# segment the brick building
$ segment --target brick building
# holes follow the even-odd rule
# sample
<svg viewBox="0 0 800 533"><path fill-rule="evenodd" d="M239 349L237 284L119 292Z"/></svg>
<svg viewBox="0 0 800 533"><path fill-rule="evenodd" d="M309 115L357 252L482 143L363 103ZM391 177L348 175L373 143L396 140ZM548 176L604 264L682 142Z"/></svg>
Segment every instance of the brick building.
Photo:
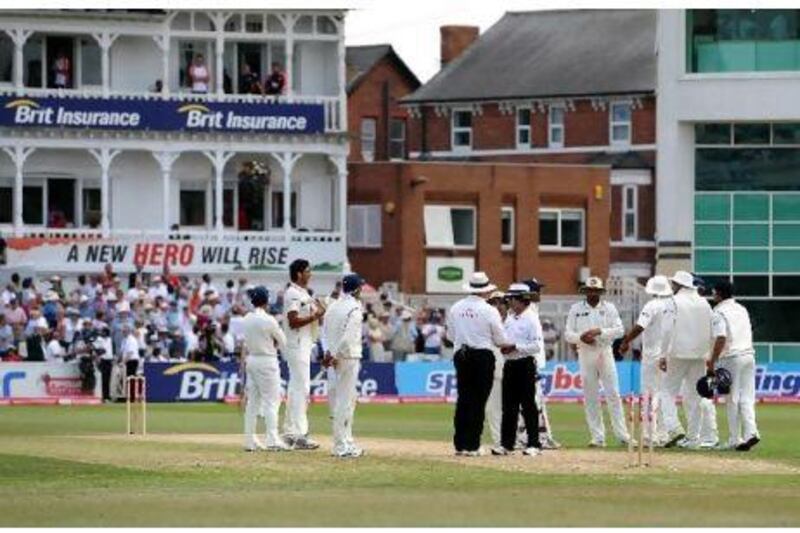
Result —
<svg viewBox="0 0 800 533"><path fill-rule="evenodd" d="M412 115L409 124L409 158L419 160L486 162L600 164L610 165L611 200L607 215L610 223L611 273L645 278L652 274L655 248L655 98L656 66L655 45L656 11L631 10L574 10L564 11L508 13L482 35L474 27L448 26L441 28L442 70L421 88L402 101ZM543 212L539 224L549 224L551 215Z"/></svg>
<svg viewBox="0 0 800 533"><path fill-rule="evenodd" d="M473 270L486 270L494 282L504 287L516 280L534 275L547 282L550 294L574 294L580 278L589 274L607 277L609 262L609 233L608 214L611 199L607 194L610 168L604 165L431 162L350 163L348 186L349 208L349 258L354 268L376 286L385 281L397 281L402 291L409 293L445 293L462 292L461 285ZM556 237L557 244L541 245L543 232ZM545 212L551 217L546 223L536 221Z"/></svg>
<svg viewBox="0 0 800 533"><path fill-rule="evenodd" d="M346 50L348 117L350 144L350 161L383 161L391 159L406 159L408 150L407 135L408 110L399 105L400 100L420 87L420 82L389 44L367 46L349 46Z"/></svg>

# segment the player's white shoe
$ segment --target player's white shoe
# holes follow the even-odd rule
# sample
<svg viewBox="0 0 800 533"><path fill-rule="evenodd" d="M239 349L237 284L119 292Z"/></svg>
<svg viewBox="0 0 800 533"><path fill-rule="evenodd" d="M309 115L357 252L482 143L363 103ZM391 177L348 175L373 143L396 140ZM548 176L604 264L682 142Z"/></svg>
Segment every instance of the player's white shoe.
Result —
<svg viewBox="0 0 800 533"><path fill-rule="evenodd" d="M266 450L270 452L279 452L290 451L294 448L282 440L275 443L266 446Z"/></svg>
<svg viewBox="0 0 800 533"><path fill-rule="evenodd" d="M505 456L513 454L513 451L505 448L501 446L496 446L491 449L491 454L497 456Z"/></svg>
<svg viewBox="0 0 800 533"><path fill-rule="evenodd" d="M364 455L364 450L357 446L353 445L349 445L338 449L334 449L332 453L333 457L344 458L355 458L360 457Z"/></svg>
<svg viewBox="0 0 800 533"><path fill-rule="evenodd" d="M550 450L561 449L561 444L556 441L550 436L539 437L542 445L542 449L546 449Z"/></svg>
<svg viewBox="0 0 800 533"><path fill-rule="evenodd" d="M541 449L534 447L528 447L523 451L523 455L528 456L537 456L542 455L542 453Z"/></svg>
<svg viewBox="0 0 800 533"><path fill-rule="evenodd" d="M606 445L604 441L599 441L593 440L588 443L588 447L591 448L605 448Z"/></svg>
<svg viewBox="0 0 800 533"><path fill-rule="evenodd" d="M463 455L469 457L481 457L486 455L485 450L484 452L483 448L479 448L478 450L465 451L464 450Z"/></svg>
<svg viewBox="0 0 800 533"><path fill-rule="evenodd" d="M703 441L698 444L698 448L701 449L706 449L708 450L717 448L719 446L719 442L720 441L717 440L713 441Z"/></svg>

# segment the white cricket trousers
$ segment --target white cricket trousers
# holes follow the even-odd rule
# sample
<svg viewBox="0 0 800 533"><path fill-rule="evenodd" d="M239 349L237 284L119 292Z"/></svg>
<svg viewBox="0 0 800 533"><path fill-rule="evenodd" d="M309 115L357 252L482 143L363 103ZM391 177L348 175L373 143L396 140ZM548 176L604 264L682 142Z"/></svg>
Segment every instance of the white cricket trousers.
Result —
<svg viewBox="0 0 800 533"><path fill-rule="evenodd" d="M586 419L593 442L605 442L605 430L599 398L599 388L602 384L613 432L619 440L626 441L630 438L626 427L624 413L621 398L619 392L618 377L612 351L608 349L601 351L590 351L579 353L579 361L584 393L584 404Z"/></svg>
<svg viewBox="0 0 800 533"><path fill-rule="evenodd" d="M687 428L686 437L689 442L695 444L700 442L701 419L702 415L700 403L701 398L697 392L695 384L706 372L705 361L701 359L685 359L670 357L667 361L666 381L665 385L663 406L664 422L667 430L670 434L683 433L683 429L677 412L676 397L681 391L684 384L682 397L687 420Z"/></svg>
<svg viewBox="0 0 800 533"><path fill-rule="evenodd" d="M255 438L257 418L260 411L264 414L266 429L266 446L277 445L280 441L278 430L278 422L281 393L280 371L277 357L264 355L249 355L246 360L246 402L244 426L245 440L245 446L250 447L255 446Z"/></svg>
<svg viewBox="0 0 800 533"><path fill-rule="evenodd" d="M287 397L286 414L284 426L286 435L297 437L308 435L309 428L307 412L310 390L310 347L306 350L301 347L288 349L286 358L289 371L289 379L287 389Z"/></svg>
<svg viewBox="0 0 800 533"><path fill-rule="evenodd" d="M668 438L668 434L664 423L662 411L664 383L666 379L666 373L661 370L658 365L659 358L646 356L642 358L641 369L641 390L646 402L651 399L649 404L651 423L645 418L644 435L648 440L652 439L656 442L665 442ZM651 424L652 428L653 436L651 436ZM647 409L647 403L644 408Z"/></svg>
<svg viewBox="0 0 800 533"><path fill-rule="evenodd" d="M726 398L726 409L729 427L729 437L728 444L735 446L751 438L760 436L756 425L755 408L755 359L753 355L741 355L719 359L719 366L726 369L731 373L732 381L730 394Z"/></svg>
<svg viewBox="0 0 800 533"><path fill-rule="evenodd" d="M342 452L354 443L352 432L354 413L357 397L357 385L360 363L360 359L338 359L336 370L336 385L334 399L333 432L334 453Z"/></svg>
<svg viewBox="0 0 800 533"><path fill-rule="evenodd" d="M501 446L502 397L502 380L505 357L501 354L499 350L493 350L495 357L495 366L494 377L491 391L485 407L486 418L489 428L493 445L497 447Z"/></svg>

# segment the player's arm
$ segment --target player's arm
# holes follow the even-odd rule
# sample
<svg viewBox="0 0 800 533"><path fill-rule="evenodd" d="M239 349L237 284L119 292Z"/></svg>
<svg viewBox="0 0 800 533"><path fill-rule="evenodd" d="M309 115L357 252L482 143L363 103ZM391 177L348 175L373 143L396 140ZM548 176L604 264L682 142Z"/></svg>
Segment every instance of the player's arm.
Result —
<svg viewBox="0 0 800 533"><path fill-rule="evenodd" d="M273 318L270 322L270 330L269 332L279 350L284 354L287 342L285 334L278 324L277 320Z"/></svg>
<svg viewBox="0 0 800 533"><path fill-rule="evenodd" d="M488 308L488 316L493 343L500 348L502 354L507 354L513 352L516 348L515 344L509 340L506 334L499 311L495 308L490 306Z"/></svg>
<svg viewBox="0 0 800 533"><path fill-rule="evenodd" d="M566 323L564 336L568 344L577 345L581 340L581 334L577 330L577 312L574 306L569 311Z"/></svg>
<svg viewBox="0 0 800 533"><path fill-rule="evenodd" d="M716 364L720 357L727 341L727 324L724 317L719 313L714 313L712 320L712 335L714 339L711 356L709 360L706 363L708 373L709 372L713 372Z"/></svg>
<svg viewBox="0 0 800 533"><path fill-rule="evenodd" d="M534 356L540 352L541 329L536 327L535 319L529 316L528 325L525 337L521 343L519 342L515 343L516 351L521 354Z"/></svg>
<svg viewBox="0 0 800 533"><path fill-rule="evenodd" d="M343 334L336 345L331 351L331 356L336 359L349 354L349 348L347 344L349 339L354 338L361 335L361 310L355 307L349 311L345 319L345 325Z"/></svg>
<svg viewBox="0 0 800 533"><path fill-rule="evenodd" d="M606 322L606 327L601 328L600 333L600 338L610 343L614 340L624 335L624 327L618 312L615 306L611 305L609 308L610 312Z"/></svg>
<svg viewBox="0 0 800 533"><path fill-rule="evenodd" d="M630 343L638 337L649 325L652 319L652 312L646 305L642 310L637 320L637 322L631 330L625 335L619 348L621 354L626 353L630 347Z"/></svg>
<svg viewBox="0 0 800 533"><path fill-rule="evenodd" d="M299 312L300 303L298 299L294 299L289 302L287 316L288 324L291 329L299 329L318 320L323 317L325 313L325 309L318 300L315 301L316 305L313 313L307 317L300 317Z"/></svg>

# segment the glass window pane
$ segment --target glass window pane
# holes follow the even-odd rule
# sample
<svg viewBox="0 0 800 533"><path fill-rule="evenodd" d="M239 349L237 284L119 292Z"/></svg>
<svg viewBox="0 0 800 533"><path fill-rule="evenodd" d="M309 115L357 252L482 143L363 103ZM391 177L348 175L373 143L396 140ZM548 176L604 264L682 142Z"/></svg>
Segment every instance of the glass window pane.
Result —
<svg viewBox="0 0 800 533"><path fill-rule="evenodd" d="M81 58L82 62L81 69L81 83L84 85L102 85L102 79L101 51L94 38L81 39Z"/></svg>
<svg viewBox="0 0 800 533"><path fill-rule="evenodd" d="M550 107L550 120L551 124L563 124L564 113L564 109L561 107Z"/></svg>
<svg viewBox="0 0 800 533"><path fill-rule="evenodd" d="M474 228L474 218L475 212L471 209L465 209L451 208L451 216L453 231L453 241L456 246L473 246L475 243Z"/></svg>
<svg viewBox="0 0 800 533"><path fill-rule="evenodd" d="M730 196L726 195L704 195L695 195L695 219L698 221L726 221L730 220Z"/></svg>
<svg viewBox="0 0 800 533"><path fill-rule="evenodd" d="M273 33L284 33L285 29L283 24L281 20L277 16L273 15L267 15L267 28L268 32Z"/></svg>
<svg viewBox="0 0 800 533"><path fill-rule="evenodd" d="M733 276L734 294L736 297L741 296L769 296L769 276Z"/></svg>
<svg viewBox="0 0 800 533"><path fill-rule="evenodd" d="M305 15L298 18L295 24L294 29L295 33L312 33L312 16Z"/></svg>
<svg viewBox="0 0 800 533"><path fill-rule="evenodd" d="M321 34L337 34L337 29L335 24L329 17L325 16L317 16L317 32Z"/></svg>
<svg viewBox="0 0 800 533"><path fill-rule="evenodd" d="M766 223L758 225L754 224L747 225L745 224L735 224L733 231L733 242L734 246L769 246L769 227Z"/></svg>
<svg viewBox="0 0 800 533"><path fill-rule="evenodd" d="M697 148L695 158L695 186L697 191L732 190L770 190L793 191L800 190L800 170L800 149L790 148L760 148L756 149L730 148Z"/></svg>
<svg viewBox="0 0 800 533"><path fill-rule="evenodd" d="M734 198L734 220L769 220L769 195L736 195Z"/></svg>
<svg viewBox="0 0 800 533"><path fill-rule="evenodd" d="M455 133L454 138L454 142L456 146L471 146L471 135L469 131L461 131Z"/></svg>
<svg viewBox="0 0 800 533"><path fill-rule="evenodd" d="M180 191L180 226L200 226L205 225L205 191L186 191Z"/></svg>
<svg viewBox="0 0 800 533"><path fill-rule="evenodd" d="M539 212L539 229L540 245L558 246L558 214L551 212Z"/></svg>
<svg viewBox="0 0 800 533"><path fill-rule="evenodd" d="M630 127L627 125L615 125L612 129L612 139L615 141L622 141L630 139Z"/></svg>
<svg viewBox="0 0 800 533"><path fill-rule="evenodd" d="M390 122L390 138L393 140L405 140L405 121L402 119L392 119Z"/></svg>
<svg viewBox="0 0 800 533"><path fill-rule="evenodd" d="M13 187L0 187L0 223L4 223L9 224L13 222L12 216L13 204Z"/></svg>
<svg viewBox="0 0 800 533"><path fill-rule="evenodd" d="M454 123L455 127L462 128L471 128L471 122L472 114L467 111L456 111L454 114Z"/></svg>
<svg viewBox="0 0 800 533"><path fill-rule="evenodd" d="M558 144L563 142L563 129L561 128L552 128L551 131L551 142Z"/></svg>
<svg viewBox="0 0 800 533"><path fill-rule="evenodd" d="M800 224L781 224L772 226L773 236L773 246L796 246L800 247Z"/></svg>
<svg viewBox="0 0 800 533"><path fill-rule="evenodd" d="M773 250L773 272L796 272L800 271L800 249L795 250Z"/></svg>
<svg viewBox="0 0 800 533"><path fill-rule="evenodd" d="M43 53L43 42L41 34L31 36L25 43L23 50L24 78L23 82L26 87L43 87L42 67Z"/></svg>
<svg viewBox="0 0 800 533"><path fill-rule="evenodd" d="M773 362L781 362L800 363L800 346L792 345L779 345L775 344L772 351L773 357Z"/></svg>
<svg viewBox="0 0 800 533"><path fill-rule="evenodd" d="M83 226L88 227L95 228L100 226L101 222L101 190L98 188L82 188L83 208Z"/></svg>
<svg viewBox="0 0 800 533"><path fill-rule="evenodd" d="M773 276L773 296L800 296L800 276Z"/></svg>
<svg viewBox="0 0 800 533"><path fill-rule="evenodd" d="M521 145L530 145L530 129L518 129L518 134L517 143Z"/></svg>
<svg viewBox="0 0 800 533"><path fill-rule="evenodd" d="M720 144L727 145L731 144L731 124L718 124L710 123L706 124L695 124L695 144L711 144L716 145Z"/></svg>
<svg viewBox="0 0 800 533"><path fill-rule="evenodd" d="M695 246L728 246L730 243L730 226L726 224L695 224Z"/></svg>
<svg viewBox="0 0 800 533"><path fill-rule="evenodd" d="M776 123L773 126L773 144L800 144L800 124L796 123L788 123L784 124Z"/></svg>
<svg viewBox="0 0 800 533"><path fill-rule="evenodd" d="M613 104L612 107L612 120L615 122L629 122L631 119L630 104Z"/></svg>
<svg viewBox="0 0 800 533"><path fill-rule="evenodd" d="M700 273L713 272L726 272L730 270L729 252L726 250L714 250L696 249L695 254L695 271Z"/></svg>
<svg viewBox="0 0 800 533"><path fill-rule="evenodd" d="M792 194L785 195L777 195L773 196L773 220L784 221L800 221L800 195Z"/></svg>
<svg viewBox="0 0 800 533"><path fill-rule="evenodd" d="M768 250L740 250L734 249L733 254L733 272L769 272L769 254Z"/></svg>
<svg viewBox="0 0 800 533"><path fill-rule="evenodd" d="M734 124L734 144L770 144L770 125L767 123L760 123L756 124Z"/></svg>
<svg viewBox="0 0 800 533"><path fill-rule="evenodd" d="M508 210L502 210L501 215L501 244L505 246L509 246L513 245L512 237L513 229L512 225L513 223L513 212Z"/></svg>
<svg viewBox="0 0 800 533"><path fill-rule="evenodd" d="M582 237L582 221L583 217L581 212L575 212L563 211L561 215L561 247L572 247L579 248L583 246Z"/></svg>
<svg viewBox="0 0 800 533"><path fill-rule="evenodd" d="M635 237L636 230L635 225L635 214L631 213L626 213L625 218L624 237L628 238Z"/></svg>
<svg viewBox="0 0 800 533"><path fill-rule="evenodd" d="M366 241L367 245L376 247L381 246L382 240L382 232L381 207L378 205L365 206L366 221L365 219L366 229Z"/></svg>
<svg viewBox="0 0 800 533"><path fill-rule="evenodd" d="M530 109L517 109L517 124L521 126L526 125L530 125L530 116L531 114Z"/></svg>
<svg viewBox="0 0 800 533"><path fill-rule="evenodd" d="M43 193L43 187L39 186L23 186L23 223L28 224L40 225L44 224Z"/></svg>
<svg viewBox="0 0 800 533"><path fill-rule="evenodd" d="M4 31L0 36L0 82L13 82L13 64L14 46L12 40Z"/></svg>
<svg viewBox="0 0 800 533"><path fill-rule="evenodd" d="M800 301L796 300L744 300L740 302L749 312L753 329L754 342L796 342L800 341L800 315L797 311Z"/></svg>

